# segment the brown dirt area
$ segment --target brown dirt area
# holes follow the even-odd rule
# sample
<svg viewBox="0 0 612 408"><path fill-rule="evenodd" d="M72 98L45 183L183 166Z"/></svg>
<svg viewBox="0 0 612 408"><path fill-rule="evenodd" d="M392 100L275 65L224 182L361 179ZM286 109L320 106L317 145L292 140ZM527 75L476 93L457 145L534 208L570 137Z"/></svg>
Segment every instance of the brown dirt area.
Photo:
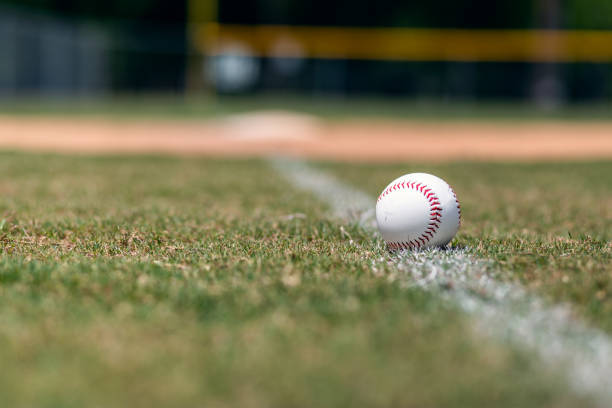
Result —
<svg viewBox="0 0 612 408"><path fill-rule="evenodd" d="M281 112L259 112L206 121L156 120L139 119L121 120L95 117L75 118L36 116L0 116L0 149L72 153L108 153L193 155L231 157L267 156L281 154L313 158L364 161L407 160L437 161L452 160L559 160L612 159L612 122L494 122L476 121L438 122L358 119L328 122L304 115Z"/></svg>

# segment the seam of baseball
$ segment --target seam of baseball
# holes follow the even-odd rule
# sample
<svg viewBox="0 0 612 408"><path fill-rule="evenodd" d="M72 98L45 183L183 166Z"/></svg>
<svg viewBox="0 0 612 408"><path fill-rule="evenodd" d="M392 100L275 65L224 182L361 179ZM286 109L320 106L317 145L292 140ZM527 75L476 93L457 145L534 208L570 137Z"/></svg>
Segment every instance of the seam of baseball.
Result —
<svg viewBox="0 0 612 408"><path fill-rule="evenodd" d="M387 242L388 250L417 249L426 245L435 235L440 226L442 213L442 208L439 199L431 187L423 183L404 181L390 186L378 197L377 202L395 191L408 189L420 192L429 203L429 223L426 227L425 231L421 233L418 237L408 241L399 241Z"/></svg>
<svg viewBox="0 0 612 408"><path fill-rule="evenodd" d="M461 225L461 206L459 202L458 198L453 188L449 186L450 188L456 203L458 212L458 227L462 226Z"/></svg>

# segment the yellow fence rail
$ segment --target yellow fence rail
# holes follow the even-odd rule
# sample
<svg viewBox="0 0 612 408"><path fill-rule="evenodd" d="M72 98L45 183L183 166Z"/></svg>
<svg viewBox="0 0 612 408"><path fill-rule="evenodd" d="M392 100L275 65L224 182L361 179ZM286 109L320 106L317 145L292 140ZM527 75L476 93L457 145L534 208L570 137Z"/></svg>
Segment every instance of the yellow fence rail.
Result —
<svg viewBox="0 0 612 408"><path fill-rule="evenodd" d="M235 44L240 44L256 56L296 57L334 59L392 60L397 61L459 61L536 62L612 62L612 31L526 30L473 30L439 29L373 28L316 27L268 25L230 25L211 23L192 27L192 41L199 51L208 55L217 55L224 52L225 47Z"/></svg>

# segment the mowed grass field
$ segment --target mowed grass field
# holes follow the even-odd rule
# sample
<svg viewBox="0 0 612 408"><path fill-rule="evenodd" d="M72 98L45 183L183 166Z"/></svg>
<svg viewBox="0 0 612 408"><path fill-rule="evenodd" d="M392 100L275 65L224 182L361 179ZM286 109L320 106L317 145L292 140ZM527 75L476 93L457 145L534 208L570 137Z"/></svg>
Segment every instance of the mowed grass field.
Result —
<svg viewBox="0 0 612 408"><path fill-rule="evenodd" d="M182 97L163 95L131 96L120 96L92 99L82 98L77 101L69 99L13 98L0 102L0 114L29 116L35 115L80 117L101 116L117 120L124 119L145 118L149 120L176 118L184 120L200 120L204 118L217 118L233 114L248 113L258 110L280 110L307 113L326 120L365 118L379 119L384 118L445 121L491 120L520 122L549 120L560 121L612 121L612 107L609 102L561 106L553 110L534 109L530 104L514 102L484 102L421 100L394 98L350 97L350 101L345 97L281 94L252 96Z"/></svg>
<svg viewBox="0 0 612 408"><path fill-rule="evenodd" d="M395 406L410 407L435 406L558 407L591 406L588 396L576 395L565 385L562 371L543 365L527 351L478 337L467 317L432 292L398 285L391 269L373 273L372 262L388 255L380 240L358 226L331 217L326 204L294 187L264 161L146 157L101 157L0 153L0 361L0 406L74 407L95 406L171 407L184 406L231 407ZM612 217L612 162L561 164L497 164L459 163L434 165L398 164L378 165L318 163L314 165L375 197L390 180L406 172L429 171L450 181L462 202L464 224L453 245L473 248L477 255L494 260L505 280L518 281L552 302L567 302L593 326L612 332L612 276L610 272Z"/></svg>
<svg viewBox="0 0 612 408"><path fill-rule="evenodd" d="M519 283L550 299L554 303L568 303L596 326L612 332L612 162L579 163L505 164L457 163L434 166L405 163L350 166L325 164L320 166L351 185L358 186L375 197L389 181L402 174L414 172L431 172L450 182L457 193L462 206L462 227L454 242L455 246L472 248L479 257L494 260L500 273L498 279Z"/></svg>

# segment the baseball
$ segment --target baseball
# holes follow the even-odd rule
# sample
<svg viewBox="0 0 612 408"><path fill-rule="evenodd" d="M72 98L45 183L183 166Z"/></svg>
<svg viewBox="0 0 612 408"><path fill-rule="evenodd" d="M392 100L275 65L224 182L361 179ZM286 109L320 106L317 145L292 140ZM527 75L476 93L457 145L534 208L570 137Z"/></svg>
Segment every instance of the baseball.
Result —
<svg viewBox="0 0 612 408"><path fill-rule="evenodd" d="M378 198L376 206L376 217L378 228L389 250L414 249L445 246L449 243L458 231L460 224L460 204L452 188L443 180L435 176L424 173L411 173L400 177L391 182L382 192Z"/></svg>

